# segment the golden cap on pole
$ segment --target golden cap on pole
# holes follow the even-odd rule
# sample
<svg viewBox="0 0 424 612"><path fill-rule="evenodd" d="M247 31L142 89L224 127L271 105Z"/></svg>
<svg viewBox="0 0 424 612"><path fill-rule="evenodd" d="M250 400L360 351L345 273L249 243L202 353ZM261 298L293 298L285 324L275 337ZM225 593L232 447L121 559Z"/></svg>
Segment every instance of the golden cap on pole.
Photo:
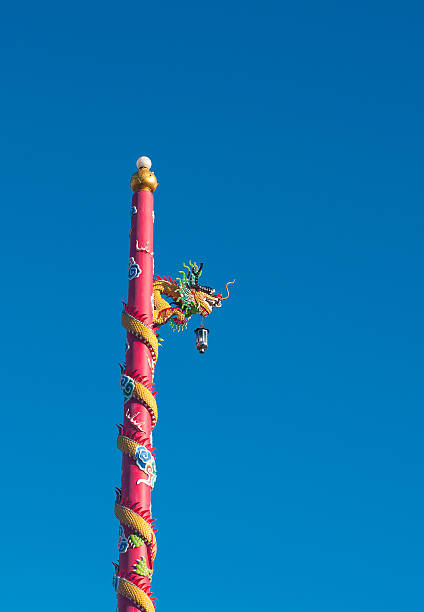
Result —
<svg viewBox="0 0 424 612"><path fill-rule="evenodd" d="M132 175L130 183L131 189L135 192L142 190L147 190L153 193L157 187L158 183L155 174L150 170L151 166L151 160L145 156L141 156L137 161L137 165L138 171Z"/></svg>

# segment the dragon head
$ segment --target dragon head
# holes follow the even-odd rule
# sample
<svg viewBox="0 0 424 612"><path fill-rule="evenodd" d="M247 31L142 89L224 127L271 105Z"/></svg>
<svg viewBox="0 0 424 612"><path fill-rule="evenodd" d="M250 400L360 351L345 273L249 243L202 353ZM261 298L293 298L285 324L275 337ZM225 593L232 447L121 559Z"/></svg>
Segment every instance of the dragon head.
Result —
<svg viewBox="0 0 424 612"><path fill-rule="evenodd" d="M196 263L194 263L188 277L191 279L191 285L194 301L200 314L205 317L211 313L214 307L221 307L222 303L222 294L216 294L215 289L208 286L200 285L199 282L199 278L202 272L203 264L202 262L198 268Z"/></svg>
<svg viewBox="0 0 424 612"><path fill-rule="evenodd" d="M220 308L224 299L220 293L217 294L214 289L208 286L200 285L199 278L202 275L203 263L199 265L190 261L188 266L185 264L182 265L188 270L188 274L181 270L182 277L177 279L180 295L180 302L184 313L189 317L193 314L199 314L205 317L209 315L214 308ZM228 282L227 284L227 294L228 292Z"/></svg>

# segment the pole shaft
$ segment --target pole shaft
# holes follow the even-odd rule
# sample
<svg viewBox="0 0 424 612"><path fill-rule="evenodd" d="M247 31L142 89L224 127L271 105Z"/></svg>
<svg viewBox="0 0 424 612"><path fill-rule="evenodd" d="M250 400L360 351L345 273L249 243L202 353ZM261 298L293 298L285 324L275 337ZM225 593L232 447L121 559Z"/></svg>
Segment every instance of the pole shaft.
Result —
<svg viewBox="0 0 424 612"><path fill-rule="evenodd" d="M131 216L128 309L138 312L137 316L152 329L153 319L152 292L153 288L153 211L154 197L150 190L144 189L133 193ZM138 503L141 510L150 511L151 503L151 486L138 482L143 475L132 457L123 452L122 461L121 490L124 497L132 503ZM145 343L127 331L126 370L135 372L146 381L145 385L149 387L153 381L153 364L151 354ZM152 419L148 410L136 399L132 398L124 404L124 428L132 429L137 428L151 441ZM141 556L145 558L148 569L152 569L153 563L148 546L144 544L135 548L130 547L119 555L119 568L122 573L131 574ZM118 595L118 612L139 612L138 608L134 607L128 599ZM131 530L124 526L126 538L131 534ZM146 582L151 583L147 577Z"/></svg>

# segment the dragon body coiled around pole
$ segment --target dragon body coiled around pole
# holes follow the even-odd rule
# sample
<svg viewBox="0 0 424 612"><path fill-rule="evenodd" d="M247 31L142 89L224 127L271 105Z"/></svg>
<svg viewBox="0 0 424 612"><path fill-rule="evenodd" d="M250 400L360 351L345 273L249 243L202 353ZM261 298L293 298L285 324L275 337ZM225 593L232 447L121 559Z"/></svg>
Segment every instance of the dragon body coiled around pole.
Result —
<svg viewBox="0 0 424 612"><path fill-rule="evenodd" d="M145 317L124 303L121 321L126 331L147 347L150 355L149 363L152 374L152 382L126 366L121 366L120 384L124 397L124 405L131 400L147 410L150 415L153 430L158 419L158 411L153 384L154 372L158 357L158 351L161 340L158 335L158 329L167 322L173 330L179 331L185 328L189 319L196 313L206 318L214 308L220 308L223 300L229 297L228 284L226 297L216 293L211 287L200 285L199 281L204 265L190 262L188 266L183 263L184 270L180 271L181 276L174 281L170 278L153 277L153 326L149 325ZM120 489L116 489L115 516L120 522L119 550L121 554L132 548L145 546L149 559L141 557L129 573L123 572L116 563L113 581L117 594L129 600L132 605L143 612L155 612L155 601L150 588L150 582L153 572L153 564L157 549L154 522L150 510L144 510L139 503L125 497ZM156 480L156 463L151 442L137 422L136 416L126 410L129 426L120 425L117 443L118 449L132 460L140 470L141 476L137 483L143 483L153 488Z"/></svg>

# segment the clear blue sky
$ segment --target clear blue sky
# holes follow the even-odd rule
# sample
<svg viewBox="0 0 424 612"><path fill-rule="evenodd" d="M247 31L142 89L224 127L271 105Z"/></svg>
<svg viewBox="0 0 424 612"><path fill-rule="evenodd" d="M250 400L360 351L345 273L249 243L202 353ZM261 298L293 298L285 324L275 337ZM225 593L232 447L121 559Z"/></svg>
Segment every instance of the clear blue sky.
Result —
<svg viewBox="0 0 424 612"><path fill-rule="evenodd" d="M173 276L188 258L205 262L204 281L221 290L228 279L238 279L230 300L208 320L211 347L203 357L194 350L193 323L185 335L167 331L156 374L160 418L155 433L159 469L152 510L158 518L159 549L153 584L162 612L219 612L252 608L292 612L420 612L424 609L423 574L423 287L423 8L420 2L249 2L77 2L8 3L3 9L0 36L3 59L0 106L3 121L0 172L2 176L1 281L3 437L1 446L3 543L1 561L2 609L30 606L32 612L115 609L111 562L117 559L118 524L113 515L114 488L121 478L115 424L123 420L118 362L123 360L124 336L120 323L121 299L126 299L130 192L129 180L139 154L151 156L160 184L156 194L155 252L157 273Z"/></svg>

